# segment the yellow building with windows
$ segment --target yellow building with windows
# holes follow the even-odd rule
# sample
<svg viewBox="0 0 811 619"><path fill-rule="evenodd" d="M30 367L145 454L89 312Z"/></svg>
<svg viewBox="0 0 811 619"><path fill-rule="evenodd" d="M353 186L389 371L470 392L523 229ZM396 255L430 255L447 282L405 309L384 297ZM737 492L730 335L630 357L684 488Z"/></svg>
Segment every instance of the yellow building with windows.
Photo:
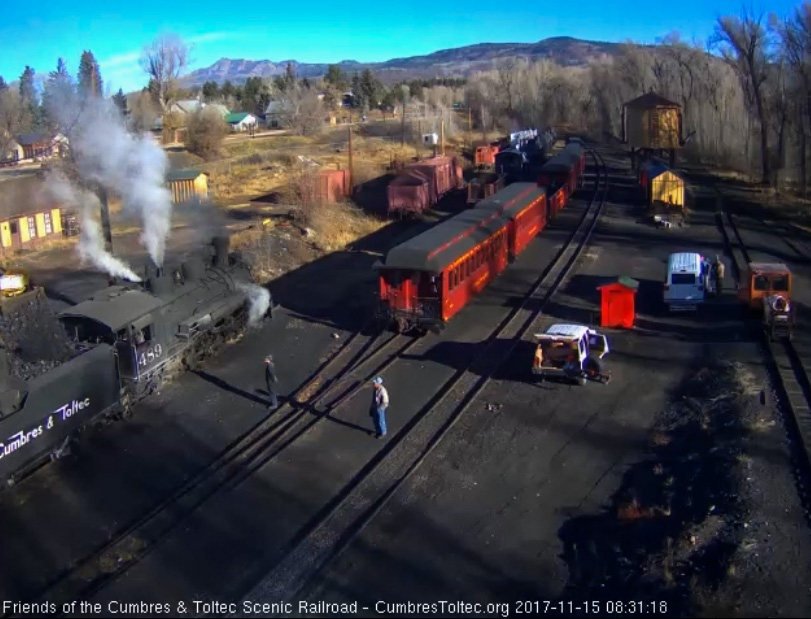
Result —
<svg viewBox="0 0 811 619"><path fill-rule="evenodd" d="M0 246L4 249L14 249L21 248L38 240L62 234L62 207L43 192L42 182L36 176L5 180L0 185Z"/></svg>
<svg viewBox="0 0 811 619"><path fill-rule="evenodd" d="M180 170L168 172L166 179L166 183L172 194L172 199L175 204L180 204L185 202L206 200L209 196L209 174L206 172L202 172L194 170Z"/></svg>

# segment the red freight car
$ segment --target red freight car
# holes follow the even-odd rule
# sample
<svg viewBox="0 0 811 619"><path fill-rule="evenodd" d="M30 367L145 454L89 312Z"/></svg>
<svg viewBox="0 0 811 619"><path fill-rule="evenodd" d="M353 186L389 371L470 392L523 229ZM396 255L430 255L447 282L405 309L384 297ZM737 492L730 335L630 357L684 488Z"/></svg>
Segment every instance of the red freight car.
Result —
<svg viewBox="0 0 811 619"><path fill-rule="evenodd" d="M545 228L548 217L548 208L545 189L534 183L520 182L511 185L477 205L477 209L496 211L511 222L508 245L509 257L512 261L522 252L533 238Z"/></svg>
<svg viewBox="0 0 811 619"><path fill-rule="evenodd" d="M499 144L484 145L479 146L475 149L474 158L474 162L477 167L493 167L495 164L495 155L499 152L500 148Z"/></svg>
<svg viewBox="0 0 811 619"><path fill-rule="evenodd" d="M468 194L467 201L468 205L473 205L483 199L488 198L504 188L504 176L493 173L489 173L478 176L471 181L468 185Z"/></svg>
<svg viewBox="0 0 811 619"><path fill-rule="evenodd" d="M334 203L349 195L349 174L348 170L320 170L317 177L317 194L321 201L327 203Z"/></svg>
<svg viewBox="0 0 811 619"><path fill-rule="evenodd" d="M462 184L462 169L458 162L453 157L435 157L408 165L388 187L388 214L399 213L420 213L432 207L449 191L460 188Z"/></svg>

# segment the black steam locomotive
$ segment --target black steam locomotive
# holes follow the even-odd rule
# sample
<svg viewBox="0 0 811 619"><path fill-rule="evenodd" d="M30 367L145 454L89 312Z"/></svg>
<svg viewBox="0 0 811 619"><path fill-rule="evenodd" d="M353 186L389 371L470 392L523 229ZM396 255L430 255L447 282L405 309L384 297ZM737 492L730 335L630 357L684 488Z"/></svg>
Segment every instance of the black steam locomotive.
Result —
<svg viewBox="0 0 811 619"><path fill-rule="evenodd" d="M229 238L217 237L204 255L187 260L175 272L165 273L154 265L146 268L146 278L142 284L122 283L103 289L91 298L60 313L58 319L65 331L72 351L71 358L43 373L25 381L11 374L8 354L0 354L0 477L9 484L47 459L59 457L73 435L89 422L102 416L128 415L132 405L155 390L169 373L198 364L202 359L245 327L248 315L248 297L243 286L251 281L247 266L237 257L229 254Z"/></svg>

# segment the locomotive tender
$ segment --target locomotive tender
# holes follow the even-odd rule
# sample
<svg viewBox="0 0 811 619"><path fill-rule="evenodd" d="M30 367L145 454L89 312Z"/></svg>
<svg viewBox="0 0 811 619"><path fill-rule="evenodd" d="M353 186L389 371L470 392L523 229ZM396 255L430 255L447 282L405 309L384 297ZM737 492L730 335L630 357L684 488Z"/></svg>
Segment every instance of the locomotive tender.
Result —
<svg viewBox="0 0 811 619"><path fill-rule="evenodd" d="M581 180L585 167L585 151L581 145L571 144L542 168L542 177L549 183L513 183L472 208L452 217L389 251L383 263L379 261L374 266L379 273L379 304L377 313L380 320L394 326L398 332L439 330L515 259L529 243L566 204Z"/></svg>
<svg viewBox="0 0 811 619"><path fill-rule="evenodd" d="M75 432L95 419L112 414L128 414L132 405L155 390L166 376L184 365L192 368L208 353L231 337L237 335L246 324L248 299L241 286L250 282L248 267L239 259L228 254L229 239L217 236L205 256L188 259L177 271L166 274L153 264L146 269L147 276L143 284L126 283L105 288L88 300L61 312L58 317L72 343L75 356L51 370L25 381L10 375L7 356L0 354L0 476L10 484L45 460L58 458Z"/></svg>

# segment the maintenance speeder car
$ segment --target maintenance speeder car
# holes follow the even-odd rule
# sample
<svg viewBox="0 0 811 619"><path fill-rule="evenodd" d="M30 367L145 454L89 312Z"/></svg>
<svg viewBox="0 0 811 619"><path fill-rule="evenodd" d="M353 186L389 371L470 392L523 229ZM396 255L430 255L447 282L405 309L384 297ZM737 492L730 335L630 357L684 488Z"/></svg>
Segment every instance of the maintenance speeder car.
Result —
<svg viewBox="0 0 811 619"><path fill-rule="evenodd" d="M588 379L606 384L610 379L610 374L603 370L602 358L609 352L607 337L583 325L567 324L554 324L544 333L535 335L537 344L531 372L542 380L546 377L563 378L576 381L580 385L585 385Z"/></svg>

